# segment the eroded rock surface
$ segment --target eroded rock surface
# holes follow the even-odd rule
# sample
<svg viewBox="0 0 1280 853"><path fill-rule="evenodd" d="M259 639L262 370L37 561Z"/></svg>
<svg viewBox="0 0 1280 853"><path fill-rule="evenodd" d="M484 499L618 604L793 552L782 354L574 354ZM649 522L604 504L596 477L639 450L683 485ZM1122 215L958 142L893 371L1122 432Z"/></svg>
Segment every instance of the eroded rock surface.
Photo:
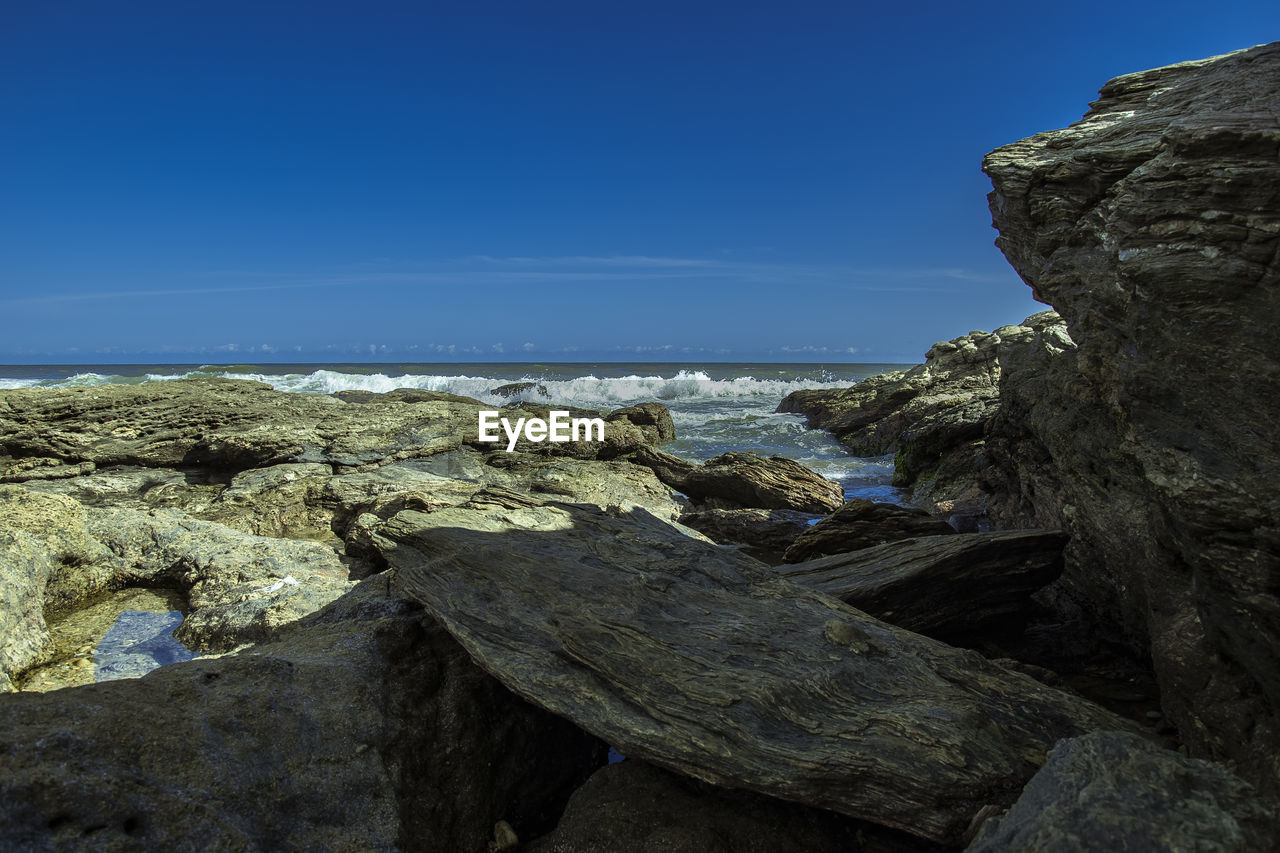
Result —
<svg viewBox="0 0 1280 853"><path fill-rule="evenodd" d="M1252 787L1214 763L1187 758L1132 735L1116 732L1099 732L1060 742L1012 808L1004 815L987 820L969 853L1002 853L1016 849L1066 853L1084 850L1223 851L1246 853L1274 848L1280 825L1276 809L1260 800Z"/></svg>
<svg viewBox="0 0 1280 853"><path fill-rule="evenodd" d="M956 532L951 526L919 509L863 500L852 500L833 513L807 529L787 548L784 557L785 562L796 563L824 556L858 550L892 541L920 536L950 535Z"/></svg>
<svg viewBox="0 0 1280 853"><path fill-rule="evenodd" d="M778 577L757 560L685 537L671 525L642 512L612 513L570 505L536 505L515 496L494 496L430 513L404 510L374 536L404 592L427 606L483 666L519 694L571 719L631 756L643 758L701 779L814 805L952 842L984 804L1010 802L1057 739L1100 728L1127 728L1129 724L1091 704L989 663L975 653L960 651L877 621L831 598Z"/></svg>
<svg viewBox="0 0 1280 853"><path fill-rule="evenodd" d="M914 537L856 551L776 567L777 574L835 597L859 609L900 627L932 636L956 636L1028 611L1032 594L1061 575L1066 536L1058 531L1032 531Z"/></svg>
<svg viewBox="0 0 1280 853"><path fill-rule="evenodd" d="M1054 378L1029 379L1010 388L1008 417L995 427L1005 444L987 477L1020 504L1004 511L1041 518L1057 513L1091 559L1071 559L1065 580L1083 611L1098 614L1098 624L1121 624L1130 642L1151 652L1166 709L1194 754L1232 761L1243 775L1273 793L1280 790L1280 493L1276 488L1280 409L1280 166L1280 46L1279 42L1220 57L1123 76L1107 83L1081 122L994 150L983 162L995 188L989 200L1001 250L1040 300L1053 304L1067 323L1074 347L1032 341L1028 362L1044 362L1052 348L1063 352Z"/></svg>
<svg viewBox="0 0 1280 853"><path fill-rule="evenodd" d="M786 509L810 513L830 513L844 502L840 486L792 460L776 456L765 458L751 453L733 452L722 454L699 466L648 446L642 446L632 451L628 458L636 464L650 468L662 482L683 493L696 502L728 508Z"/></svg>

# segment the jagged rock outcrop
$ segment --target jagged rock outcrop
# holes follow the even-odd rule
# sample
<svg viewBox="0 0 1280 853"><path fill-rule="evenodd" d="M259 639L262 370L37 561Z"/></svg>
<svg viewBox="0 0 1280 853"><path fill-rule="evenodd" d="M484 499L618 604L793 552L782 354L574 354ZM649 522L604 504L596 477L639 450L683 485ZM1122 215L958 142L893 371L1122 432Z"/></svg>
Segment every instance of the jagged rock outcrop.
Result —
<svg viewBox="0 0 1280 853"><path fill-rule="evenodd" d="M1099 732L1060 742L1008 812L986 821L968 853L999 853L1016 850L1074 853L1081 850L1234 851L1241 853L1272 849L1280 831L1280 820L1274 808L1260 800L1252 787L1214 763L1188 758L1133 735L1116 732Z"/></svg>
<svg viewBox="0 0 1280 853"><path fill-rule="evenodd" d="M661 481L697 502L713 504L722 508L741 508L786 509L810 513L829 513L843 504L843 493L840 486L792 460L776 456L768 458L745 452L729 452L713 458L699 466L648 446L640 446L627 457L632 462L652 469Z"/></svg>
<svg viewBox="0 0 1280 853"><path fill-rule="evenodd" d="M1128 729L1130 724L1092 704L990 663L975 653L958 650L872 619L835 599L779 577L771 569L745 555L692 539L640 510L610 513L582 506L538 504L518 495L478 493L468 505L426 513L402 511L381 528L374 538L406 594L423 603L463 644L479 664L524 697L565 716L626 753L701 779L827 808L941 841L955 841L981 806L1011 802L1055 740L1096 729Z"/></svg>
<svg viewBox="0 0 1280 853"><path fill-rule="evenodd" d="M970 632L992 623L998 623L1029 609L1032 594L1057 578L1062 570L1063 550L1067 537L1059 531L1013 531L1007 532L915 537L855 551L776 567L778 575L821 591L894 625L932 636L950 637Z"/></svg>
<svg viewBox="0 0 1280 853"><path fill-rule="evenodd" d="M674 851L714 851L718 853L758 853L850 851L857 853L923 853L937 848L920 839L870 824L862 823L828 812L745 792L719 788L631 759L599 769L572 797L555 831L520 848L527 853L670 853Z"/></svg>
<svg viewBox="0 0 1280 853"><path fill-rule="evenodd" d="M793 391L780 404L777 411L804 414L810 427L829 430L858 456L895 455L894 485L913 489L913 502L931 507L940 514L963 518L982 514L983 495L978 486L977 460L988 424L999 407L1000 355L1008 338L1023 340L1028 330L1057 326L1062 321L1052 312L1040 312L1017 326L1006 326L989 333L976 331L950 341L937 343L928 351L924 365L869 378L847 389Z"/></svg>
<svg viewBox="0 0 1280 853"><path fill-rule="evenodd" d="M1022 504L1002 511L1043 518L1056 513L1092 559L1071 559L1064 580L1084 611L1116 624L1152 657L1165 709L1194 755L1220 758L1270 793L1280 792L1280 503L1275 473L1280 457L1280 336L1280 160L1280 42L1223 56L1120 77L1108 83L1081 122L995 150L983 162L995 188L989 200L1001 250L1038 297L1061 312L1075 345L1054 368L1058 377L1008 383L1009 412L993 428L1003 445L986 475L993 486ZM1041 336L1025 358L1043 361L1058 344Z"/></svg>
<svg viewBox="0 0 1280 853"><path fill-rule="evenodd" d="M245 653L172 665L141 678L100 683L43 694L26 693L0 697L0 803L0 847L9 850L79 849L124 850L260 850L275 849L484 851L495 821L506 820L527 838L550 829L569 794L604 759L602 745L569 724L518 699L474 665L464 651L414 605L385 596L386 582L375 579L289 630L286 636Z"/></svg>
<svg viewBox="0 0 1280 853"><path fill-rule="evenodd" d="M956 532L951 526L919 509L863 500L854 500L848 502L833 513L802 532L785 551L784 562L796 563L830 555L853 551L893 541L922 536L950 535Z"/></svg>

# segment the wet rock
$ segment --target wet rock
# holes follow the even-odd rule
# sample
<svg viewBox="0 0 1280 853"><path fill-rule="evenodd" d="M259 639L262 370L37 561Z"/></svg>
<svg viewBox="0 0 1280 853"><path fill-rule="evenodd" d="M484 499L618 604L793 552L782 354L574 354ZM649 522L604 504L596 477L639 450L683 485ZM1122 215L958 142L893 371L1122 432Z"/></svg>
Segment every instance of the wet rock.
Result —
<svg viewBox="0 0 1280 853"><path fill-rule="evenodd" d="M501 397L511 397L530 392L534 392L539 396L546 397L550 395L545 385L531 381L507 383L488 390L488 394Z"/></svg>
<svg viewBox="0 0 1280 853"><path fill-rule="evenodd" d="M1100 629L1117 625L1136 653L1150 652L1161 686L1165 711L1194 755L1230 759L1242 776L1273 794L1280 790L1280 503L1274 476L1280 445L1274 426L1280 416L1280 266L1277 262L1280 228L1277 98L1280 87L1280 43L1120 77L1106 84L1082 121L995 150L983 162L995 188L989 202L1002 251L1039 299L1053 305L1068 324L1070 345L1041 336L1027 343L1026 364L1053 364L1052 373L1009 387L1009 416L992 427L1001 443L986 476L1008 499L1000 513L1060 517L1074 542L1063 591Z"/></svg>
<svg viewBox="0 0 1280 853"><path fill-rule="evenodd" d="M766 563L775 564L782 562L784 552L810 527L810 523L818 517L814 514L785 510L711 508L700 506L686 509L679 518L680 522L706 535L717 543L733 543L745 545L744 552Z"/></svg>
<svg viewBox="0 0 1280 853"><path fill-rule="evenodd" d="M956 636L1020 614L1031 608L1031 595L1060 576L1066 536L1059 531L1013 531L1007 532L915 537L860 550L777 567L777 574L835 597L878 618L907 629L932 636Z"/></svg>
<svg viewBox="0 0 1280 853"><path fill-rule="evenodd" d="M928 851L935 847L918 839L831 813L743 791L732 791L702 783L631 759L599 769L572 797L555 831L525 846L526 853L665 853L669 851L706 851L710 853L780 853L784 851L901 851Z"/></svg>
<svg viewBox="0 0 1280 853"><path fill-rule="evenodd" d="M293 628L277 642L254 647L252 651L165 667L142 678L114 681L49 693L0 696L0 728L6 733L0 763L0 847L7 849L71 849L92 842L95 849L276 849L484 851L494 821L504 819L527 838L550 829L569 794L603 759L602 746L569 724L524 703L480 671L450 637L413 606L386 597L377 578Z"/></svg>
<svg viewBox="0 0 1280 853"><path fill-rule="evenodd" d="M1214 763L1187 758L1134 735L1116 732L1097 732L1061 742L1053 749L1046 764L1029 782L1018 801L1004 815L988 820L969 849L972 853L995 853L1008 850L1067 851L1117 849L1163 851L1185 850L1252 851L1271 849L1280 831L1280 822L1274 807L1261 801L1252 787Z"/></svg>
<svg viewBox="0 0 1280 853"><path fill-rule="evenodd" d="M167 580L185 590L191 610L177 635L187 647L201 651L227 651L239 644L268 640L283 626L331 602L352 587L348 570L332 548L320 543L253 536L216 523L193 519L175 510L155 510L148 513L122 509L90 509L87 529L114 554L113 574L116 584L145 585Z"/></svg>
<svg viewBox="0 0 1280 853"><path fill-rule="evenodd" d="M511 498L424 513L405 511L392 518L374 537L404 592L423 603L462 643L479 664L517 692L574 721L624 752L706 781L744 788L882 823L943 842L957 840L974 812L987 803L1010 803L1057 739L1097 729L1127 729L1129 724L1093 705L987 662L976 653L960 651L880 622L829 597L778 577L758 560L683 536L675 527L638 510L626 514L570 505L535 505L516 493Z"/></svg>
<svg viewBox="0 0 1280 853"><path fill-rule="evenodd" d="M399 388L388 392L376 392L361 390L349 390L334 392L332 396L347 403L360 404L398 402L406 403L447 402L460 403L482 407L483 403L476 399L447 392L410 388Z"/></svg>
<svg viewBox="0 0 1280 853"><path fill-rule="evenodd" d="M919 509L863 500L853 500L845 504L833 513L805 530L785 552L784 562L796 563L824 556L846 552L907 538L951 534L956 532L951 526Z"/></svg>

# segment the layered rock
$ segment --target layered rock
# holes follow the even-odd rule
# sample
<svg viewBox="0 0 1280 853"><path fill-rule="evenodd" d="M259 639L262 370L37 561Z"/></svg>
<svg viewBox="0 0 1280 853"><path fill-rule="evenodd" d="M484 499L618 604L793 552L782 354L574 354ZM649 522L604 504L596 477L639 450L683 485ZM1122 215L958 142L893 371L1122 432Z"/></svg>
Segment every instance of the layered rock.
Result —
<svg viewBox="0 0 1280 853"><path fill-rule="evenodd" d="M812 526L803 531L785 551L784 562L795 563L829 555L853 551L893 541L921 536L949 535L956 532L951 526L919 509L863 500L853 500Z"/></svg>
<svg viewBox="0 0 1280 853"><path fill-rule="evenodd" d="M989 199L1000 248L1039 299L1055 306L1067 323L1074 346L1055 370L1060 378L1008 382L1010 410L995 428L1004 444L987 475L993 485L1021 502L1005 512L1041 517L1058 514L1092 559L1071 560L1066 578L1083 611L1124 626L1126 635L1149 650L1161 684L1165 708L1194 754L1223 758L1269 791L1280 791L1280 496L1274 484L1280 445L1274 426L1280 414L1280 262L1280 164L1274 155L1280 140L1280 43L1122 77L1107 83L1085 117L1069 128L1037 135L989 153L983 164L995 188ZM1059 344L1040 338L1025 358L1041 362Z"/></svg>
<svg viewBox="0 0 1280 853"><path fill-rule="evenodd" d="M1260 800L1252 787L1214 763L1187 758L1156 746L1137 736L1116 732L1099 732L1060 742L1008 812L985 822L977 839L967 848L970 853L1000 853L1011 850L1033 850L1051 853L1114 849L1256 851L1273 848L1280 825L1275 809Z"/></svg>
<svg viewBox="0 0 1280 853"><path fill-rule="evenodd" d="M913 537L855 551L776 567L777 574L835 597L867 613L904 628L933 636L950 637L972 632L990 624L1002 622L1030 610L1032 594L1056 579L1062 571L1065 535L1058 531L1020 531Z"/></svg>
<svg viewBox="0 0 1280 853"><path fill-rule="evenodd" d="M987 426L999 407L1001 356L1007 340L1023 340L1029 330L1058 327L1061 322L1054 312L1040 312L1017 326L1006 326L989 333L976 331L950 341L937 343L928 351L924 365L869 378L847 389L805 390L792 392L782 401L777 411L804 414L811 427L829 430L858 456L874 456L895 453L894 485L911 488L913 500L944 515L957 515L957 524L984 511L977 464Z"/></svg>
<svg viewBox="0 0 1280 853"><path fill-rule="evenodd" d="M745 553L772 565L783 562L786 551L801 536L805 533L819 516L811 513L802 513L792 510L690 506L680 515L679 522L699 531L718 543L743 545Z"/></svg>
<svg viewBox="0 0 1280 853"><path fill-rule="evenodd" d="M792 460L776 456L768 458L745 452L729 452L713 458L699 466L644 445L630 453L629 461L651 468L660 480L697 502L717 504L725 508L787 509L811 513L828 513L843 505L843 493L840 486Z"/></svg>
<svg viewBox="0 0 1280 853"><path fill-rule="evenodd" d="M247 653L176 664L138 679L100 683L43 694L19 694L0 701L0 725L6 737L0 760L0 845L6 849L280 849L484 851L495 821L506 820L527 838L551 828L570 792L603 758L602 745L569 724L524 703L479 670L451 638L412 605L384 596L385 583L377 579L292 628L285 637Z"/></svg>
<svg viewBox="0 0 1280 853"><path fill-rule="evenodd" d="M752 558L691 539L640 510L610 513L579 506L538 504L520 496L481 493L469 505L425 513L405 510L384 525L374 538L407 594L425 604L483 666L519 694L569 718L625 752L704 780L753 790L875 821L938 840L955 841L982 805L1010 802L1056 739L1096 729L1128 728L1128 724L1096 706L960 651L872 619L834 599L783 579Z"/></svg>

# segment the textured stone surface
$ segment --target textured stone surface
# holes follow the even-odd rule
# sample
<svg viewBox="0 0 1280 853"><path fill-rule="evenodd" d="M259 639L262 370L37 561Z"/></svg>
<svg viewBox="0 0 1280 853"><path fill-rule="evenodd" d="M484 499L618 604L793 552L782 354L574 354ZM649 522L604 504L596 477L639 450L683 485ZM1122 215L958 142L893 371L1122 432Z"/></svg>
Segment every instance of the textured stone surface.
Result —
<svg viewBox="0 0 1280 853"><path fill-rule="evenodd" d="M285 638L245 653L178 664L136 679L95 684L48 693L0 695L0 802L0 847L9 850L77 849L254 850L276 849L482 851L496 820L505 819L526 836L549 830L569 793L602 759L600 744L569 725L520 701L479 670L450 637L413 606L384 596L379 578L293 628Z"/></svg>
<svg viewBox="0 0 1280 853"><path fill-rule="evenodd" d="M789 510L744 508L736 509L690 507L681 514L680 522L706 535L717 543L745 545L744 552L766 563L775 564L782 562L784 553L810 526L820 516Z"/></svg>
<svg viewBox="0 0 1280 853"><path fill-rule="evenodd" d="M13 691L12 679L17 673L38 661L46 647L49 637L44 615L44 594L52 569L48 551L29 534L23 531L0 528L0 693Z"/></svg>
<svg viewBox="0 0 1280 853"><path fill-rule="evenodd" d="M746 792L724 790L632 759L599 769L572 797L555 831L521 848L528 853L667 853L674 851L702 851L706 853L827 853L831 851L894 853L934 850L934 846L917 838L822 811Z"/></svg>
<svg viewBox="0 0 1280 853"><path fill-rule="evenodd" d="M831 598L780 578L757 560L685 537L671 525L637 510L623 514L570 505L535 505L516 496L478 495L471 504L428 513L401 511L375 537L404 592L425 604L485 668L521 695L567 717L627 753L702 779L835 810L940 840L956 840L982 805L1010 802L1058 738L1129 725L1096 706L989 663L975 653L957 650L875 620Z"/></svg>
<svg viewBox="0 0 1280 853"><path fill-rule="evenodd" d="M1056 531L1018 531L915 537L855 551L777 567L779 575L836 597L867 613L904 628L933 636L954 636L1018 615L1029 608L1032 594L1060 576L1066 536Z"/></svg>
<svg viewBox="0 0 1280 853"><path fill-rule="evenodd" d="M872 377L846 389L795 391L784 398L777 411L805 414L810 427L829 430L858 456L895 455L894 485L911 488L913 501L948 515L956 502L974 506L966 512L981 514L981 494L975 460L982 448L986 426L999 407L1002 343L1009 338L1023 339L1028 329L1061 322L1053 312L1040 312L1017 326L1006 326L991 332L976 331L950 341L936 343L927 353L925 363L911 369Z"/></svg>
<svg viewBox="0 0 1280 853"><path fill-rule="evenodd" d="M718 502L725 508L742 508L787 509L811 513L830 513L843 503L843 493L838 484L824 478L797 462L777 456L766 458L751 453L733 452L720 455L699 466L644 445L636 449L627 457L634 463L651 468L660 480L696 502Z"/></svg>
<svg viewBox="0 0 1280 853"><path fill-rule="evenodd" d="M1011 809L1005 815L987 820L969 853L1001 853L1015 849L1065 853L1087 850L1176 851L1238 851L1244 853L1273 849L1280 832L1280 821L1274 808L1259 800L1253 788L1214 763L1186 758L1133 735L1116 732L1099 732L1060 742Z"/></svg>
<svg viewBox="0 0 1280 853"><path fill-rule="evenodd" d="M920 536L948 535L956 532L951 526L919 509L863 500L854 500L847 503L832 514L805 530L785 551L784 562L795 563L833 554L843 553L902 539Z"/></svg>
<svg viewBox="0 0 1280 853"><path fill-rule="evenodd" d="M1194 754L1230 760L1246 778L1273 792L1280 791L1280 526L1280 493L1275 489L1280 440L1274 426L1280 417L1280 189L1280 43L1221 57L1128 75L1109 82L1081 122L994 150L983 162L995 188L989 199L1001 250L1037 295L1061 312L1074 342L1058 371L1060 389L1039 400L1033 383L1020 391L1009 421L999 426L1013 458L997 459L991 477L1025 501L1021 515L1058 514L1094 560L1071 560L1067 580L1083 606L1150 649L1168 714ZM1028 453L1027 427L1013 421L1016 414L1042 442L1039 459ZM1043 341L1027 357L1042 358L1050 343Z"/></svg>

